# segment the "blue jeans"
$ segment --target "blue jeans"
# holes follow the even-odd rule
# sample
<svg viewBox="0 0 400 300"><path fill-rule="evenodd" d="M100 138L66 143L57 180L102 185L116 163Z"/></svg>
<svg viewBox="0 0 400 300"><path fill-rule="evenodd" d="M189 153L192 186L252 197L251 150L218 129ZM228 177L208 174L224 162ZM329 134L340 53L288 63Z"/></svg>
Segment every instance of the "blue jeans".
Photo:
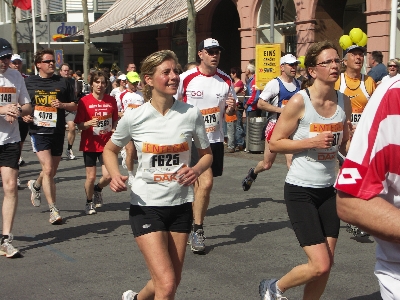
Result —
<svg viewBox="0 0 400 300"><path fill-rule="evenodd" d="M237 121L232 121L234 122L227 122L227 131L228 141L228 145L227 145L229 149L235 149L235 139L236 125Z"/></svg>
<svg viewBox="0 0 400 300"><path fill-rule="evenodd" d="M238 110L237 113L237 119L238 119L236 123L236 134L235 132L236 145L245 147L245 137L246 133L245 124L243 124L242 120L243 114L243 110Z"/></svg>

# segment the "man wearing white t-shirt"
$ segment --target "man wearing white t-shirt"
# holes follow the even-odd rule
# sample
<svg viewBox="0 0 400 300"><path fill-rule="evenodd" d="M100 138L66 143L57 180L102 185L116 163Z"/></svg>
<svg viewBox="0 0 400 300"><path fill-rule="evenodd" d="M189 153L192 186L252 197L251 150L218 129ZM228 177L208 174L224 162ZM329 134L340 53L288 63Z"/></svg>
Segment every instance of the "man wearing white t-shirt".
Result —
<svg viewBox="0 0 400 300"><path fill-rule="evenodd" d="M242 187L244 191L248 191L259 173L270 169L275 160L277 154L270 152L268 143L278 118L284 107L291 97L300 90L300 82L295 79L297 68L299 62L295 56L291 54L287 54L280 58L280 64L281 76L278 77L268 82L259 97L257 108L269 112L269 118L265 132L265 142L264 159L258 163L256 167L250 169L247 175L242 182ZM288 169L291 163L291 155L287 154L286 156Z"/></svg>
<svg viewBox="0 0 400 300"><path fill-rule="evenodd" d="M382 300L395 300L400 299L400 174L399 166L400 162L400 134L398 129L400 122L400 79L392 78L381 83L371 97L363 112L363 116L359 122L351 143L348 153L338 176L335 186L337 190L337 206L338 216L344 221L354 225L371 234L377 243L375 273L379 281Z"/></svg>
<svg viewBox="0 0 400 300"><path fill-rule="evenodd" d="M193 216L194 220L193 231L190 236L190 241L192 252L204 252L205 250L203 223L210 200L210 195L213 184L213 177L221 176L223 169L224 145L223 121L225 113L232 116L235 112L235 108L237 97L234 91L230 77L226 74L217 68L220 58L220 54L223 49L215 39L209 38L200 43L198 47L198 55L201 61L199 66L185 72L180 75L180 82L177 94L178 99L198 107L202 113L205 124L207 134L213 154L213 163L211 167L199 176L195 184L195 200L193 203ZM197 149L193 146L191 166L196 164L198 159Z"/></svg>
<svg viewBox="0 0 400 300"><path fill-rule="evenodd" d="M4 196L2 208L2 237L0 241L0 254L10 258L19 256L19 252L12 244L13 236L11 232L17 207L18 199L17 177L18 175L18 162L20 155L20 143L21 139L19 130L18 117L29 115L32 111L29 95L26 89L24 80L20 73L16 70L9 68L12 55L12 48L7 40L0 38L0 129L0 167Z"/></svg>

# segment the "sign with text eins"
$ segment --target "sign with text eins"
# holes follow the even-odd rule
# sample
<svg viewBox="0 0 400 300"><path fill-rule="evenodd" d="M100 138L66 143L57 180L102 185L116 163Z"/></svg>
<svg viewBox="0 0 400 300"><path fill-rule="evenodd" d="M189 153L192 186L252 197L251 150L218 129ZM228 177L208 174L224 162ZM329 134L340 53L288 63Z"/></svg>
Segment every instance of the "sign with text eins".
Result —
<svg viewBox="0 0 400 300"><path fill-rule="evenodd" d="M256 44L256 86L258 90L263 90L266 84L271 80L281 75L280 68L281 48L281 44Z"/></svg>

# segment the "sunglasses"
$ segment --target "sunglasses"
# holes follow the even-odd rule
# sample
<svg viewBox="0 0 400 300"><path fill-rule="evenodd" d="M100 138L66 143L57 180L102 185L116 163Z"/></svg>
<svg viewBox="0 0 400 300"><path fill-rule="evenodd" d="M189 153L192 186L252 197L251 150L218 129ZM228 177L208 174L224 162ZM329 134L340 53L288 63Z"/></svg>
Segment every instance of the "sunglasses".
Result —
<svg viewBox="0 0 400 300"><path fill-rule="evenodd" d="M293 63L285 63L291 67L299 66L298 65L298 63L297 62Z"/></svg>
<svg viewBox="0 0 400 300"><path fill-rule="evenodd" d="M388 67L396 67L397 69L397 65L388 65Z"/></svg>
<svg viewBox="0 0 400 300"><path fill-rule="evenodd" d="M52 63L55 64L55 60L42 60L41 63L45 63L48 64Z"/></svg>
<svg viewBox="0 0 400 300"><path fill-rule="evenodd" d="M205 49L205 51L206 51L208 55L212 56L213 55L219 55L221 51L216 49L215 50L209 49Z"/></svg>
<svg viewBox="0 0 400 300"><path fill-rule="evenodd" d="M10 54L8 55L7 55L0 57L1 60L7 59L11 59L12 55Z"/></svg>

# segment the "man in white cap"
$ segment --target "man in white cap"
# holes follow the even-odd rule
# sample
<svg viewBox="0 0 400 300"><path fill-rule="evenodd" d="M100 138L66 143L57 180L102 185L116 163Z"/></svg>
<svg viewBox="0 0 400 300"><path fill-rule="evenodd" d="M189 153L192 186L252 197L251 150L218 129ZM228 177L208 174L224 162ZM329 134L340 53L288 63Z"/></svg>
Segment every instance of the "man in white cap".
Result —
<svg viewBox="0 0 400 300"><path fill-rule="evenodd" d="M232 116L235 112L237 97L234 91L231 79L229 76L217 68L220 60L220 54L223 49L215 39L209 38L200 43L198 47L198 55L200 59L200 65L185 72L180 75L180 82L177 95L180 100L198 107L202 113L205 123L206 131L210 142L213 155L213 163L211 167L198 177L194 187L195 191L195 200L193 203L193 215L194 221L193 230L190 236L191 251L201 253L205 251L204 234L203 223L210 200L210 195L213 184L213 177L221 176L223 171L224 145L224 134L222 126L225 113ZM199 158L198 151L192 144L192 158L191 165L196 164Z"/></svg>
<svg viewBox="0 0 400 300"><path fill-rule="evenodd" d="M29 95L25 86L24 80L17 70L9 68L12 55L12 50L11 46L7 40L0 38L0 92L1 96L0 103L0 167L4 196L2 208L2 236L0 240L0 254L10 258L15 257L19 255L19 251L11 245L13 238L11 232L17 208L18 198L17 184L18 168L18 164L20 149L20 139L19 126L17 120L18 117L28 115L32 112Z"/></svg>
<svg viewBox="0 0 400 300"><path fill-rule="evenodd" d="M23 62L21 56L18 54L13 54L11 58L10 67L10 68L15 69L19 71L23 77L23 78L27 78L29 76L25 74L22 71Z"/></svg>
<svg viewBox="0 0 400 300"><path fill-rule="evenodd" d="M258 163L256 167L250 169L247 175L242 182L242 187L244 191L248 191L259 173L270 169L275 160L277 154L270 152L268 143L274 128L282 110L291 97L300 90L301 83L295 79L297 68L299 62L295 56L291 54L287 54L280 58L280 65L281 75L267 83L262 93L260 94L257 106L260 109L268 112L269 118L265 131L265 142L264 159ZM286 157L288 169L291 163L291 155L287 154Z"/></svg>
<svg viewBox="0 0 400 300"><path fill-rule="evenodd" d="M114 97L116 101L118 109L119 114L120 118L123 114L122 109L122 107L120 95L126 90L127 80L126 75L124 74L122 74L117 77L116 81L119 86L118 86L111 91L110 96Z"/></svg>

